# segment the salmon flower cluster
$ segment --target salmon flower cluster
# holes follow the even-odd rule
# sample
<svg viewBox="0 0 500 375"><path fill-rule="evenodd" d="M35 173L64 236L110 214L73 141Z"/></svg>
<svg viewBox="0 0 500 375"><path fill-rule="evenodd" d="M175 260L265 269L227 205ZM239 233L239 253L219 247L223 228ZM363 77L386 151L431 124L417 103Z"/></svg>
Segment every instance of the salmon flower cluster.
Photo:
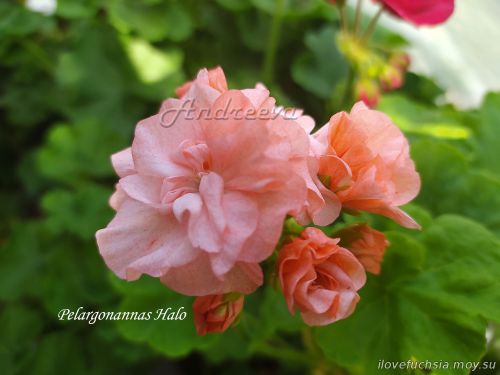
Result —
<svg viewBox="0 0 500 375"><path fill-rule="evenodd" d="M408 228L418 228L418 224L400 208L417 196L421 182L409 154L409 142L385 114L370 109L360 102L348 113L337 113L316 133L314 120L299 110L281 108L263 85L241 90L229 89L222 68L200 71L195 80L185 84L176 91L178 97L165 100L158 113L137 123L132 146L111 156L111 160L119 179L109 204L117 212L107 227L95 233L99 250L107 266L120 278L133 282L144 274L158 279L167 287L179 293L196 297L193 305L195 325L198 333L223 332L237 320L243 309L244 296L253 292L266 281L261 266L263 262L274 263L268 269L275 269L286 302L291 312L299 311L305 323L311 325L325 325L347 317L353 312L360 298L358 292L366 280L366 272L379 273L384 251L388 243L383 234L363 224L344 227L332 239L317 227L331 226L341 222L343 213L367 212L385 216ZM294 220L300 228L297 234L284 233L285 220Z"/></svg>

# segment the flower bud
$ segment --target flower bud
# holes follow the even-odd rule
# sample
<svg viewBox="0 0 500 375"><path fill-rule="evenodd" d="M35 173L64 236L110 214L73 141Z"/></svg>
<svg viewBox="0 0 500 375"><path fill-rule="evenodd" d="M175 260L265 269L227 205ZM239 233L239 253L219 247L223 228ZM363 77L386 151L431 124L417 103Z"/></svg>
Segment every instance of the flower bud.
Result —
<svg viewBox="0 0 500 375"><path fill-rule="evenodd" d="M384 91L391 91L397 89L401 87L403 83L403 75L401 70L391 65L384 66L384 68L379 78L380 83Z"/></svg>
<svg viewBox="0 0 500 375"><path fill-rule="evenodd" d="M364 79L357 82L355 86L355 95L356 99L364 102L364 104L371 108L373 108L377 106L380 100L381 94L379 85L374 80Z"/></svg>
<svg viewBox="0 0 500 375"><path fill-rule="evenodd" d="M202 336L208 333L223 332L234 322L242 310L244 301L243 295L236 293L230 293L222 295L213 295L198 297L195 300L193 304L194 319L196 330L198 335Z"/></svg>
<svg viewBox="0 0 500 375"><path fill-rule="evenodd" d="M407 53L403 52L396 52L391 56L389 60L389 64L402 71L406 71L408 68L411 62L411 58L410 57Z"/></svg>
<svg viewBox="0 0 500 375"><path fill-rule="evenodd" d="M348 227L335 234L340 237L340 245L346 248L352 252L364 267L366 271L375 274L380 274L381 264L385 250L389 243L383 233L374 229L373 229L366 224L357 224Z"/></svg>

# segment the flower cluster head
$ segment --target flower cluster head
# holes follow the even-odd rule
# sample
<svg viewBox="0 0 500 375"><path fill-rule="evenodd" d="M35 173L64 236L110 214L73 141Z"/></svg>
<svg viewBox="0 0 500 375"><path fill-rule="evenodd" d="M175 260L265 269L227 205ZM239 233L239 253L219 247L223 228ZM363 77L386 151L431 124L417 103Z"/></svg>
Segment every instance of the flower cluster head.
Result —
<svg viewBox="0 0 500 375"><path fill-rule="evenodd" d="M417 26L426 25L435 25L445 22L452 14L454 10L454 0L372 0L382 5L378 11L364 31L360 31L360 18L362 11L362 0L357 1L355 18L352 23L354 27L349 27L344 8L345 1L328 0L328 2L336 6L339 10L339 14L342 31L338 36L337 44L344 57L349 61L352 71L354 82L354 97L363 102L370 108L375 108L381 99L382 93L396 90L403 86L405 75L410 63L408 55L402 52L397 52L391 55L384 51L384 48L370 46L368 41L380 16L384 10L391 14Z"/></svg>
<svg viewBox="0 0 500 375"><path fill-rule="evenodd" d="M306 323L313 325L327 324L351 315L359 298L357 292L365 282L365 270L378 273L386 243L384 235L365 226L353 229L360 232L353 237L341 232L336 238L329 238L319 229L305 228L299 236L281 242L285 219L292 217L301 225L327 226L338 220L341 212L365 211L386 216L407 227L416 228L417 224L398 207L415 198L421 182L409 154L408 141L387 116L358 103L351 112L335 114L326 125L314 134L315 121L298 110L280 108L263 85L241 90L229 89L222 68L210 70L202 69L194 80L183 85L176 92L179 97L165 100L158 113L138 122L132 146L113 155L111 159L119 179L109 203L117 212L108 226L96 233L99 250L108 267L120 278L132 281L144 274L157 278L169 288L183 294L197 297L193 306L196 327L199 334L224 331L233 323L243 308L243 296L254 292L264 281L261 263L275 261L285 298L291 310L298 309ZM277 250L278 257L270 257Z"/></svg>
<svg viewBox="0 0 500 375"><path fill-rule="evenodd" d="M410 64L410 59L407 53L402 52L398 52L386 58L373 51L370 51L371 58L364 64L357 64L357 72L359 77L356 81L354 91L354 96L370 108L376 108L380 101L383 92L388 92L396 90L403 86L407 70Z"/></svg>
<svg viewBox="0 0 500 375"><path fill-rule="evenodd" d="M410 65L410 58L407 53L400 51L396 51L389 54L383 51L371 48L369 44L355 35L348 33L341 33L338 37L338 43L340 50L351 65L355 74L354 96L357 100L361 101L371 108L375 108L379 102L383 92L389 92L400 88L403 86L406 73Z"/></svg>

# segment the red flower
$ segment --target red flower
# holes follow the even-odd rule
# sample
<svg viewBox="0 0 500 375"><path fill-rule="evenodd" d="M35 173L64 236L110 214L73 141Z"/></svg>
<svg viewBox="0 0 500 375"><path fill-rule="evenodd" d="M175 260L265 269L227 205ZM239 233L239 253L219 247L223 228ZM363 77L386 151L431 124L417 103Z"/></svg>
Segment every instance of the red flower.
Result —
<svg viewBox="0 0 500 375"><path fill-rule="evenodd" d="M380 88L376 81L367 79L363 79L355 83L355 96L357 101L362 101L367 107L371 108L375 108L379 103L381 96Z"/></svg>
<svg viewBox="0 0 500 375"><path fill-rule="evenodd" d="M399 17L407 21L416 25L436 25L445 22L450 17L454 10L454 0L376 0L381 3L382 3L387 10Z"/></svg>

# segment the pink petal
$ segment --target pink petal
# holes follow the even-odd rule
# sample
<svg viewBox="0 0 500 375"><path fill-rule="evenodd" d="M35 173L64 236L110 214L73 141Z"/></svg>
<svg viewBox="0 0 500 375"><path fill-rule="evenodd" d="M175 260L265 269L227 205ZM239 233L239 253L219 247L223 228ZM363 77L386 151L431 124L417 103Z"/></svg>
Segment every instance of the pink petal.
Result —
<svg viewBox="0 0 500 375"><path fill-rule="evenodd" d="M131 199L127 199L122 204L114 218L105 229L101 229L96 233L96 237L100 252L109 268L119 277L129 280L135 280L143 273L156 277L160 276L171 267L176 267L188 263L196 256L199 251L193 248L189 242L186 233L173 217L159 214L157 210Z"/></svg>
<svg viewBox="0 0 500 375"><path fill-rule="evenodd" d="M148 118L139 122L136 128L134 140L132 146L132 152L136 169L141 174L157 176L170 176L183 175L187 173L186 168L172 161L171 154L176 152L180 144L186 139L198 139L202 137L196 121L185 120L186 112L179 112L178 108L169 108L170 112L165 112ZM166 128L161 125L164 124L174 124L170 127Z"/></svg>
<svg viewBox="0 0 500 375"><path fill-rule="evenodd" d="M262 284L263 280L262 270L258 264L253 264L240 262L235 265L229 273L225 274L223 278L216 277L211 270L210 261L207 255L199 255L190 263L181 267L170 269L169 272L161 277L161 281L170 288L182 294L198 296L236 292L247 294L252 293L256 288Z"/></svg>
<svg viewBox="0 0 500 375"><path fill-rule="evenodd" d="M163 179L160 177L140 175L138 174L133 174L120 179L120 185L124 192L130 197L141 202L149 205L158 207L161 203L161 192Z"/></svg>
<svg viewBox="0 0 500 375"><path fill-rule="evenodd" d="M227 221L227 226L223 234L223 248L221 252L211 255L212 267L216 275L222 275L228 272L238 260L243 247L248 238L253 235L257 227L259 213L257 205L253 199L245 194L237 192L227 192L223 197L223 207L225 218Z"/></svg>
<svg viewBox="0 0 500 375"><path fill-rule="evenodd" d="M131 174L135 173L134 162L133 163L131 148L129 147L125 149L116 153L111 156L111 161L114 168L119 177L124 177Z"/></svg>
<svg viewBox="0 0 500 375"><path fill-rule="evenodd" d="M417 1L413 0L378 0L382 3L392 12L402 18L416 25L436 25L444 22L451 16L454 10L454 0L421 0Z"/></svg>
<svg viewBox="0 0 500 375"><path fill-rule="evenodd" d="M124 192L119 183L116 184L116 189L109 199L109 204L114 210L118 210L123 203L128 197L126 193Z"/></svg>

